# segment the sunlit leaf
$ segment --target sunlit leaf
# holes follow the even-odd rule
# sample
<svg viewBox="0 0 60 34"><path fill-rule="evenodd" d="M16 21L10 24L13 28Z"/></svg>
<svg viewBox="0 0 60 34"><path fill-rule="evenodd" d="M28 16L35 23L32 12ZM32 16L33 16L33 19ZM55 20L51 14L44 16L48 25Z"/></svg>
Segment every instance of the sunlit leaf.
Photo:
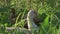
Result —
<svg viewBox="0 0 60 34"><path fill-rule="evenodd" d="M45 19L42 25L45 27L49 26L49 14Z"/></svg>

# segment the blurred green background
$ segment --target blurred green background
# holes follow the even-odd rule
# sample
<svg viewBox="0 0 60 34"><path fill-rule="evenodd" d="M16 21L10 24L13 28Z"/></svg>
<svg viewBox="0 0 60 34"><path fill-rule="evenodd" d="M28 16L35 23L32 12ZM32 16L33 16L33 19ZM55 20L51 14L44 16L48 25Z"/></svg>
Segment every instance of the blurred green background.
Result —
<svg viewBox="0 0 60 34"><path fill-rule="evenodd" d="M0 32L1 33L3 32L2 30L3 30L1 27L1 26L7 27L8 26L8 27L14 24L13 23L11 23L11 21L9 19L10 18L10 14L11 14L11 9L14 8L16 13L15 14L17 15L17 17L16 17L16 23L17 25L16 26L20 26L20 27L23 27L25 23L24 17L28 12L30 9L35 9L38 12L38 15L39 15L38 18L40 18L40 20L42 20L42 23L40 22L40 32L39 33L35 33L35 34L60 34L60 0L0 0L0 29L2 32ZM5 29L4 29L4 32L5 32ZM19 32L23 34L22 32ZM18 16L20 16L19 18ZM23 21L22 20L23 20ZM15 25L14 25L15 26ZM2 29L2 30L1 30ZM18 33L17 34L18 34Z"/></svg>

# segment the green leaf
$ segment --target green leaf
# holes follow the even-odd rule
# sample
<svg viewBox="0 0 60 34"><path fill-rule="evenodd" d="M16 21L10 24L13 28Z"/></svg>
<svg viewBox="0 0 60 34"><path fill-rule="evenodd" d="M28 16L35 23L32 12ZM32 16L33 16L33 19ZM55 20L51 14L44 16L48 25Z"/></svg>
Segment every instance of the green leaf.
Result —
<svg viewBox="0 0 60 34"><path fill-rule="evenodd" d="M43 34L44 33L48 31L49 29L49 15L47 15L47 16L44 20L42 24L41 24L43 32L42 30Z"/></svg>
<svg viewBox="0 0 60 34"><path fill-rule="evenodd" d="M45 19L42 25L45 27L49 26L49 14Z"/></svg>

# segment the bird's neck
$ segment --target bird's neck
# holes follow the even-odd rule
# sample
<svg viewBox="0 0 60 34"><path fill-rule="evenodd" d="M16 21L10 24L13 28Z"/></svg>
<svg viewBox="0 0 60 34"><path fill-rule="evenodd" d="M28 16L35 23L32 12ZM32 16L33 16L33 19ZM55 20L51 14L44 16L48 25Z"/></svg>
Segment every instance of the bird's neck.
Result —
<svg viewBox="0 0 60 34"><path fill-rule="evenodd" d="M32 17L30 16L27 17L28 25L29 30L30 29L34 29L38 28L36 24L34 22Z"/></svg>

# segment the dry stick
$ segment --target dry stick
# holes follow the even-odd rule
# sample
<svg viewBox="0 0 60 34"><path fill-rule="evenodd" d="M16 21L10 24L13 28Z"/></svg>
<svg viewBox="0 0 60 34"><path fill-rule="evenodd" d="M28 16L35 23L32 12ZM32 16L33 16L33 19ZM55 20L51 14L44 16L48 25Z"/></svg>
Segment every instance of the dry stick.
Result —
<svg viewBox="0 0 60 34"><path fill-rule="evenodd" d="M18 30L20 32L24 32L26 34L30 34L29 30L24 28L16 27L6 27L6 29L9 33L10 32L14 30L15 31L16 29L16 33Z"/></svg>

